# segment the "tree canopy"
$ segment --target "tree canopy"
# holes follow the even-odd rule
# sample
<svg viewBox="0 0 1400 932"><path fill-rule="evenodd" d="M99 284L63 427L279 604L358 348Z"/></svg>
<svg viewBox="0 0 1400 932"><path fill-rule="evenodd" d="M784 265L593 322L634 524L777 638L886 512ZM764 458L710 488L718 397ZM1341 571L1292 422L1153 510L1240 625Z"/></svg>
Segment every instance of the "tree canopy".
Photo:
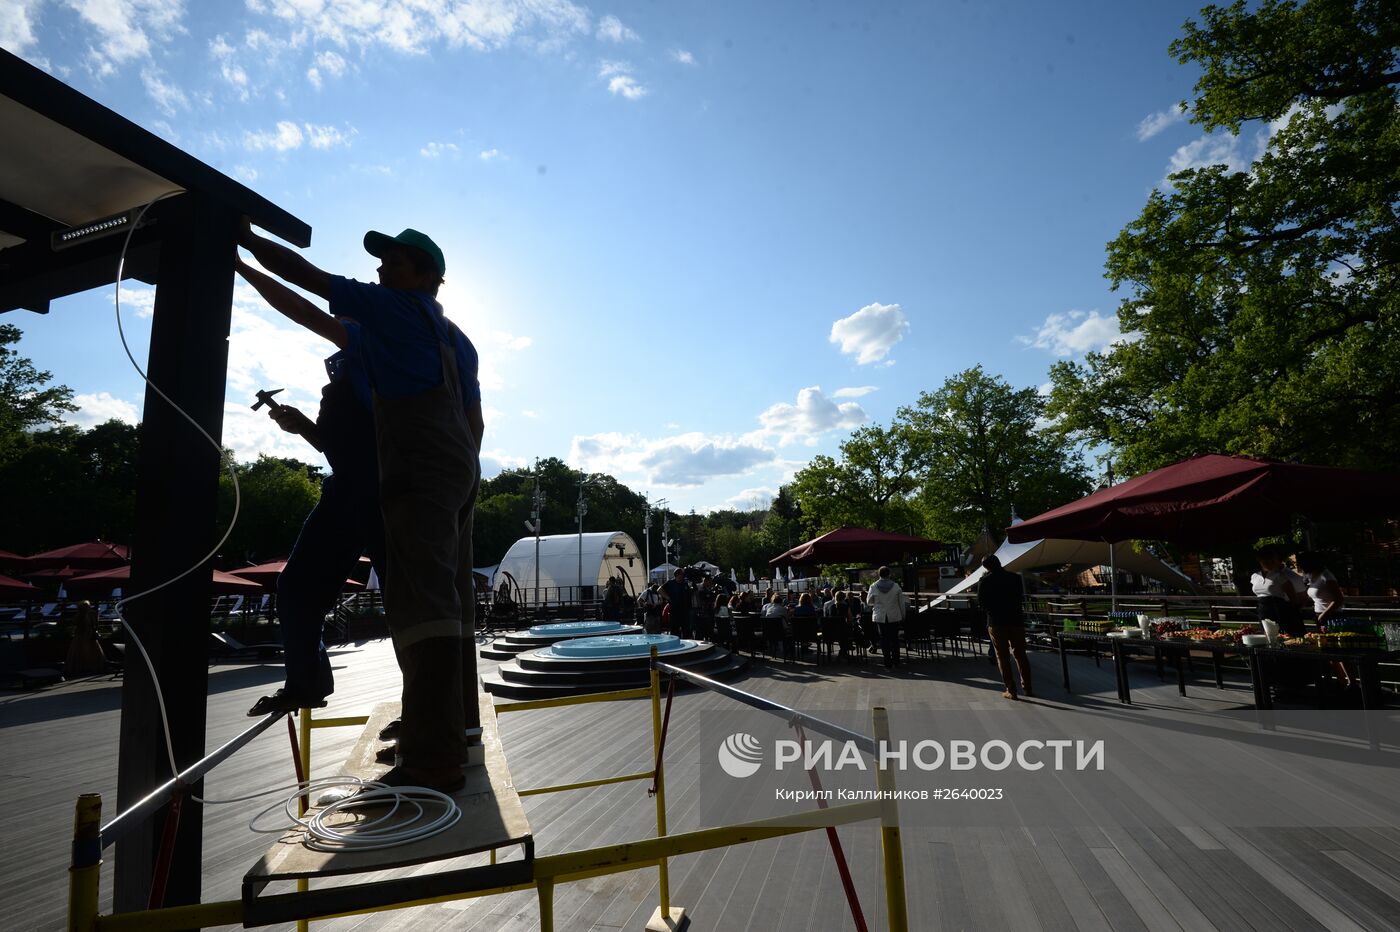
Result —
<svg viewBox="0 0 1400 932"><path fill-rule="evenodd" d="M1301 4L1265 0L1251 10L1244 2L1206 9L1170 47L1173 55L1202 69L1190 118L1208 131L1238 134L1255 126L1265 145L1247 172L1216 165L1174 173L1169 190L1152 192L1141 214L1108 246L1107 273L1114 287L1128 291L1118 310L1120 329L1131 337L1077 364L1065 361L1053 367L1050 413L1078 438L1111 446L1131 472L1140 472L1200 452L1225 452L1358 467L1393 468L1400 464L1400 324L1396 314L1397 207L1400 203L1399 17L1388 0L1311 0Z"/></svg>
<svg viewBox="0 0 1400 932"><path fill-rule="evenodd" d="M802 508L806 530L812 535L844 524L925 534L942 540L971 542L984 526L997 533L1009 523L1013 504L1026 514L1034 514L1087 494L1088 477L1072 442L1043 420L1045 402L1034 388L1014 389L1003 378L987 375L979 365L951 377L935 392L922 392L916 404L899 408L890 426L871 425L857 430L840 447L840 458L819 455L793 478L792 489Z"/></svg>

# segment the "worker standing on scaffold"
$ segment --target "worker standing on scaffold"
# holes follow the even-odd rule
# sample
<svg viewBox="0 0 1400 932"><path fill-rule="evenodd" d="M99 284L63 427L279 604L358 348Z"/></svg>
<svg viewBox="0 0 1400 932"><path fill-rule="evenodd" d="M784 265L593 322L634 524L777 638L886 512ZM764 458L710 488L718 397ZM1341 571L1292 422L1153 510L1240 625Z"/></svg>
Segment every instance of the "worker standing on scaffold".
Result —
<svg viewBox="0 0 1400 932"><path fill-rule="evenodd" d="M239 241L270 273L330 301L330 314L360 323L362 353L372 389L387 556L386 613L403 679L403 704L397 765L380 779L391 785L418 785L450 793L462 787L468 752L467 727L477 727L473 582L471 572L473 506L480 478L479 453L484 427L477 376L478 356L470 341L445 316L435 297L446 270L442 251L429 237L411 228L394 237L371 231L364 236L364 249L381 260L378 285L327 274L287 247L255 235L246 224Z"/></svg>
<svg viewBox="0 0 1400 932"><path fill-rule="evenodd" d="M323 637L324 620L361 555L367 553L381 578L385 575L384 536L378 489L378 465L372 415L372 394L359 347L360 325L334 318L297 293L237 259L236 269L276 311L336 345L338 351L324 362L329 376L315 422L297 409L260 394L259 405L267 401L271 418L285 431L299 435L325 455L332 471L322 482L320 499L305 521L277 583L277 603L284 654L285 684L273 694L260 698L247 713L254 717L324 706L335 685Z"/></svg>

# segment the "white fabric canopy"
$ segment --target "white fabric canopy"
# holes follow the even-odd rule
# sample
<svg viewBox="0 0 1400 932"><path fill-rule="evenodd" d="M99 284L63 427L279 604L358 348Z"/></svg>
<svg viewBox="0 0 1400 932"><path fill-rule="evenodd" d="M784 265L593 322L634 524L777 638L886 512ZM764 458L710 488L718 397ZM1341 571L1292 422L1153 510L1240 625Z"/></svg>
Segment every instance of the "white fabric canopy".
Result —
<svg viewBox="0 0 1400 932"><path fill-rule="evenodd" d="M633 589L640 589L644 563L636 543L624 532L594 532L581 535L575 534L550 535L539 537L539 587L546 588L605 585L608 579L617 575L619 569L629 577ZM536 551L536 538L532 536L520 539L511 547L496 569L496 580L504 572L509 572L518 586L529 590L536 585L535 559ZM583 575L580 581L580 561Z"/></svg>
<svg viewBox="0 0 1400 932"><path fill-rule="evenodd" d="M994 554L1006 569L1013 572L1024 572L1032 569L1070 565L1109 565L1108 543L1099 542L1053 539L1043 539L1019 544L1004 542ZM1122 541L1113 546L1113 558L1117 570L1134 573L1157 580L1172 588L1196 591L1196 584L1181 572L1149 554L1135 550L1131 541ZM937 605L948 597L967 591L976 585L986 571L981 566L933 602Z"/></svg>

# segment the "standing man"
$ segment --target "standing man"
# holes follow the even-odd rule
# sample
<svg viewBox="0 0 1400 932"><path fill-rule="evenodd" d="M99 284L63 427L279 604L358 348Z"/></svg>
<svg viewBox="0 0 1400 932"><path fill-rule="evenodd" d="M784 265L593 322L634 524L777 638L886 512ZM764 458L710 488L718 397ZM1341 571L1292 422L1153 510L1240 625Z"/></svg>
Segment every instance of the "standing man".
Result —
<svg viewBox="0 0 1400 932"><path fill-rule="evenodd" d="M713 639L714 627L715 590L712 586L710 577L707 575L702 578L700 585L693 593L691 613L693 635L699 639L709 641Z"/></svg>
<svg viewBox="0 0 1400 932"><path fill-rule="evenodd" d="M248 712L250 717L324 706L335 685L323 638L324 620L361 555L367 553L381 578L386 574L383 526L380 515L377 456L373 432L372 395L360 348L360 325L336 319L301 296L238 259L236 269L276 311L338 346L336 353L325 360L329 381L323 388L320 408L314 422L298 409L285 405L269 405L269 415L283 430L300 436L326 457L332 472L322 482L320 499L306 519L277 584L277 600L284 654L285 684L273 694L261 698Z"/></svg>
<svg viewBox="0 0 1400 932"><path fill-rule="evenodd" d="M469 340L447 319L435 298L445 272L444 254L428 236L409 228L393 238L373 230L364 236L365 251L380 259L377 285L329 275L292 250L254 234L245 224L240 241L270 273L330 301L330 315L350 318L361 326L361 350L372 390L381 502L387 552L386 611L403 680L403 710L398 745L399 763L380 779L391 785L417 785L452 793L465 783L462 767L468 760L467 724L477 725L473 581L470 569L473 507L480 476L478 456L484 428L477 377L478 355Z"/></svg>
<svg viewBox="0 0 1400 932"><path fill-rule="evenodd" d="M1005 687L1003 698L1014 700L1018 698L1012 671L1012 657L1019 675L1022 690L1027 697L1033 696L1031 670L1026 651L1025 621L1023 611L1024 592L1022 577L1005 569L995 554L983 558L982 565L986 572L978 584L978 599L987 616L988 632Z"/></svg>
<svg viewBox="0 0 1400 932"><path fill-rule="evenodd" d="M898 629L904 617L905 601L903 590L891 577L889 566L881 566L878 571L879 579L870 587L868 600L871 607L871 620L879 635L884 664L888 669L899 665Z"/></svg>
<svg viewBox="0 0 1400 932"><path fill-rule="evenodd" d="M662 596L670 606L670 620L672 632L682 638L689 637L691 606L691 591L682 569L677 569L672 580L662 586Z"/></svg>

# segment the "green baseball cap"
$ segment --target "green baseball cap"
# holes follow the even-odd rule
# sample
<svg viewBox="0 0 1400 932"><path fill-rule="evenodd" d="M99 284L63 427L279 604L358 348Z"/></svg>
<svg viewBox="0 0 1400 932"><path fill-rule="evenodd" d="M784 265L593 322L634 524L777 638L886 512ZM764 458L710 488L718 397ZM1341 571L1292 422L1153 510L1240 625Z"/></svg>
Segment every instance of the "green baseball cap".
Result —
<svg viewBox="0 0 1400 932"><path fill-rule="evenodd" d="M396 236L391 237L383 233L372 231L366 233L363 242L366 251L377 258L382 258L385 251L395 245L407 246L426 252L435 262L440 276L445 274L445 261L442 251L431 238L419 231L412 229L406 229Z"/></svg>

